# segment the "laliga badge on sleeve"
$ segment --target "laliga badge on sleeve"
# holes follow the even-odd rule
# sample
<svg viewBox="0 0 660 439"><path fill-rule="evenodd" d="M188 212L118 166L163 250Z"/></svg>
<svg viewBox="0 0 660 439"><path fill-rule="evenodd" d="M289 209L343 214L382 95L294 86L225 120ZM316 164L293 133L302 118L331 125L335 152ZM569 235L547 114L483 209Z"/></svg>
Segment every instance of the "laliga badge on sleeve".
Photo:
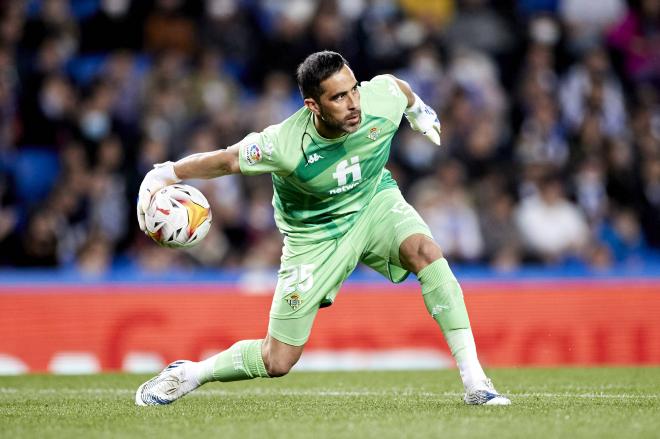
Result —
<svg viewBox="0 0 660 439"><path fill-rule="evenodd" d="M248 165L253 165L261 161L262 157L262 153L260 147L255 143L254 143L247 146L245 150L245 155L246 161L250 164Z"/></svg>

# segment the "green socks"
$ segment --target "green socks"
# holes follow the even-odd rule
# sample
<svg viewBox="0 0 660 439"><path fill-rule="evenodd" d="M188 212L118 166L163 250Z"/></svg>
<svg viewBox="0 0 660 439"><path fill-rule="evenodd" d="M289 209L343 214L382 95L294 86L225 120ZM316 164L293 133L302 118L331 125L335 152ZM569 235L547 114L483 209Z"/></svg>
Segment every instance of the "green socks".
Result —
<svg viewBox="0 0 660 439"><path fill-rule="evenodd" d="M236 343L226 350L210 358L199 363L201 367L199 368L198 377L201 384L210 381L219 381L226 382L251 379L259 377L268 377L261 353L262 340L243 340Z"/></svg>
<svg viewBox="0 0 660 439"><path fill-rule="evenodd" d="M428 265L418 273L418 278L421 284L424 301L428 311L431 315L438 323L445 334L449 330L470 328L470 324L461 289L445 258L441 258Z"/></svg>
<svg viewBox="0 0 660 439"><path fill-rule="evenodd" d="M428 265L417 274L421 284L424 301L428 311L441 328L443 334L452 354L455 359L464 385L466 389L473 388L487 379L478 359L474 340L461 288L448 265L446 259L442 258Z"/></svg>

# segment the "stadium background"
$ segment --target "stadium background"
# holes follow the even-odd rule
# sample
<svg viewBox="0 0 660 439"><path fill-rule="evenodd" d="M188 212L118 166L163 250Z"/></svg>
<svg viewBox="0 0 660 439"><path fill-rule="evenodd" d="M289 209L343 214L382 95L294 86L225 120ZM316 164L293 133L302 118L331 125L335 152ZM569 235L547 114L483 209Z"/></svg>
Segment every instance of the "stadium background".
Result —
<svg viewBox="0 0 660 439"><path fill-rule="evenodd" d="M387 71L407 80L419 95L437 110L443 123L443 147L436 148L403 124L394 142L389 166L406 196L424 216L462 282L484 365L660 365L660 1L586 0L372 0L305 1L301 0L138 0L3 1L0 34L0 331L0 373L41 372L76 373L103 370L151 371L178 357L196 359L229 346L235 339L263 336L282 242L272 222L270 177L228 177L195 184L210 198L215 222L207 240L191 251L162 250L140 233L133 215L137 186L153 163L232 144L248 133L284 119L302 103L292 79L296 65L314 50L335 49L344 54L360 80ZM449 356L437 328L427 315L415 281L396 287L359 268L331 308L321 312L300 368L430 368L448 366Z"/></svg>

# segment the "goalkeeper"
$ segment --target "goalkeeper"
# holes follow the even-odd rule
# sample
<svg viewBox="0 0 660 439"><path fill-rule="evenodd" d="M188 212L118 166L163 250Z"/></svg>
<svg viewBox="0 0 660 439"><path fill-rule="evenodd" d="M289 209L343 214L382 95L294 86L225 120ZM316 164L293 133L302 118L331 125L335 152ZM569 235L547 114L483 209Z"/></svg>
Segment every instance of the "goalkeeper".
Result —
<svg viewBox="0 0 660 439"><path fill-rule="evenodd" d="M140 228L145 231L144 213L153 194L164 186L186 179L211 178L237 173L248 175L271 173L274 190L273 202L276 223L284 237L283 255L270 313L268 332L263 340L240 340L224 351L202 362L177 361L138 388L135 399L137 405L167 405L206 382L278 377L287 374L300 357L319 309L332 304L343 282L361 261L395 283L403 281L411 272L417 274L427 310L440 327L456 361L465 390L464 401L468 404L506 405L511 402L496 391L479 363L461 288L422 218L404 199L386 166L389 157L391 142L404 114L413 128L440 146L440 123L434 111L422 102L406 83L390 75L381 75L359 84L345 59L338 53L325 51L312 54L297 68L297 80L305 105L283 122L247 136L237 144L217 151L192 155L177 161L157 165L145 177L140 187L137 211Z"/></svg>

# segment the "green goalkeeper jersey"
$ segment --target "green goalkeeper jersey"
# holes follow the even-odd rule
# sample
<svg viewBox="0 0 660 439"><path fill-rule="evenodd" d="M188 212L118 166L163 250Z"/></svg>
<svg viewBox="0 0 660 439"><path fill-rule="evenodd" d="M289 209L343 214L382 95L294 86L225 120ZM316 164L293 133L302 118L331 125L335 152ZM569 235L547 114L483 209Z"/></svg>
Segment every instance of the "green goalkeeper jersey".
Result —
<svg viewBox="0 0 660 439"><path fill-rule="evenodd" d="M314 125L311 111L304 107L281 123L266 128L263 132L250 134L241 142L239 160L241 172L246 176L271 172L274 190L273 202L276 223L281 232L294 242L313 243L335 238L345 234L358 218L362 210L380 190L397 186L390 173L385 167L389 157L391 143L408 102L406 97L391 77L383 75L361 83L360 87L362 122L357 131L335 139L328 139L319 135Z"/></svg>

